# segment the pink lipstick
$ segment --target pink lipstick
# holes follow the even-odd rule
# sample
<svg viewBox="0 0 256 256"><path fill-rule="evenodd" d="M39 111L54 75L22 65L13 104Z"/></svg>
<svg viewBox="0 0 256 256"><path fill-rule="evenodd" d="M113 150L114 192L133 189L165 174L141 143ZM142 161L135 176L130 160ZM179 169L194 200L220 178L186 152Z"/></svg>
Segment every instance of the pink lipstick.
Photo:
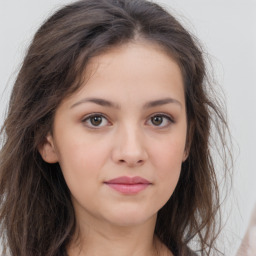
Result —
<svg viewBox="0 0 256 256"><path fill-rule="evenodd" d="M133 177L122 176L114 179L109 180L105 182L104 183L113 189L123 194L135 194L145 189L150 185L152 184L147 180L139 176Z"/></svg>

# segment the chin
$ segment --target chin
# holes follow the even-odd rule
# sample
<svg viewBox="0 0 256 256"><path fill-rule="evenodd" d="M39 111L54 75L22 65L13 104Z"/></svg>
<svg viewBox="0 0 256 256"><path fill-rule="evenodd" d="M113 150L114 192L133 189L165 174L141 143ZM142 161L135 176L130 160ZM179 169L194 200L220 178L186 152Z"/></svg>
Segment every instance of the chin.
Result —
<svg viewBox="0 0 256 256"><path fill-rule="evenodd" d="M125 210L115 212L106 218L114 225L122 227L129 227L141 225L150 221L155 222L157 215L157 213L153 213L151 214L147 212L147 213L141 211L129 209L123 209Z"/></svg>

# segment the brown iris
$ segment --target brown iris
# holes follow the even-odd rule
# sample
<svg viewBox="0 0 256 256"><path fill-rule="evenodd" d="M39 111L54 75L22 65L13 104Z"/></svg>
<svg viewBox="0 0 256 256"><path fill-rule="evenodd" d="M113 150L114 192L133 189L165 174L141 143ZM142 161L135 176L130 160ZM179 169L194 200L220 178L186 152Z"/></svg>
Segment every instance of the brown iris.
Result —
<svg viewBox="0 0 256 256"><path fill-rule="evenodd" d="M90 121L93 126L99 126L102 122L102 117L100 116L94 116L90 118Z"/></svg>
<svg viewBox="0 0 256 256"><path fill-rule="evenodd" d="M151 118L152 125L153 124L157 126L161 125L163 121L163 117L161 116L155 116Z"/></svg>

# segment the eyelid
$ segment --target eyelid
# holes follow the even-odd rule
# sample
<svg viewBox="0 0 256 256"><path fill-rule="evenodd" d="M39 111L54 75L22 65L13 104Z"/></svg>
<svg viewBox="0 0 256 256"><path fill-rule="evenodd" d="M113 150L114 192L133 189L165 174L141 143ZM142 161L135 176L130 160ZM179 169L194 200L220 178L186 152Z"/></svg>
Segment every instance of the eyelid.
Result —
<svg viewBox="0 0 256 256"><path fill-rule="evenodd" d="M112 124L107 116L102 113L98 112L93 112L95 113L91 113L83 117L81 121L85 126L91 129L98 129L108 126ZM87 124L85 123L91 118L95 116L99 116L106 120L107 120L108 124L106 125L100 126L102 125L96 126L95 126Z"/></svg>
<svg viewBox="0 0 256 256"><path fill-rule="evenodd" d="M94 112L84 116L81 121L85 126L91 129L98 129L106 127L112 125L112 124L109 117L102 113L98 112ZM160 112L157 112L150 115L146 118L146 124L148 124L148 122L151 122L151 118L156 117L154 116L159 116L165 119L167 119L168 122L169 123L163 126L161 124L158 126L151 123L149 125L160 129L168 127L170 125L175 123L175 121L172 115ZM88 124L87 121L94 116L99 116L106 120L108 124L96 126Z"/></svg>
<svg viewBox="0 0 256 256"><path fill-rule="evenodd" d="M156 113L150 115L147 119L146 123L152 120L150 119L156 116L159 116L167 119L169 123L170 124L168 124L164 126L160 126L162 125L157 126L152 124L151 125L157 128L165 128L172 124L176 123L175 122L174 118L169 114L164 113L160 112L156 112Z"/></svg>

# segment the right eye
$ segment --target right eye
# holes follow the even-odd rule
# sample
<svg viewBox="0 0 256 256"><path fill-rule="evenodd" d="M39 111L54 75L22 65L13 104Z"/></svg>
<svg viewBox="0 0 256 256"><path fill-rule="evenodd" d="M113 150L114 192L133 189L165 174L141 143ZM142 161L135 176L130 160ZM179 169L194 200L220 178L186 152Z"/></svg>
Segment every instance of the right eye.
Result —
<svg viewBox="0 0 256 256"><path fill-rule="evenodd" d="M109 125L109 121L101 114L92 114L90 115L85 117L82 122L87 126L90 128L97 128L95 129L99 128L104 127Z"/></svg>

